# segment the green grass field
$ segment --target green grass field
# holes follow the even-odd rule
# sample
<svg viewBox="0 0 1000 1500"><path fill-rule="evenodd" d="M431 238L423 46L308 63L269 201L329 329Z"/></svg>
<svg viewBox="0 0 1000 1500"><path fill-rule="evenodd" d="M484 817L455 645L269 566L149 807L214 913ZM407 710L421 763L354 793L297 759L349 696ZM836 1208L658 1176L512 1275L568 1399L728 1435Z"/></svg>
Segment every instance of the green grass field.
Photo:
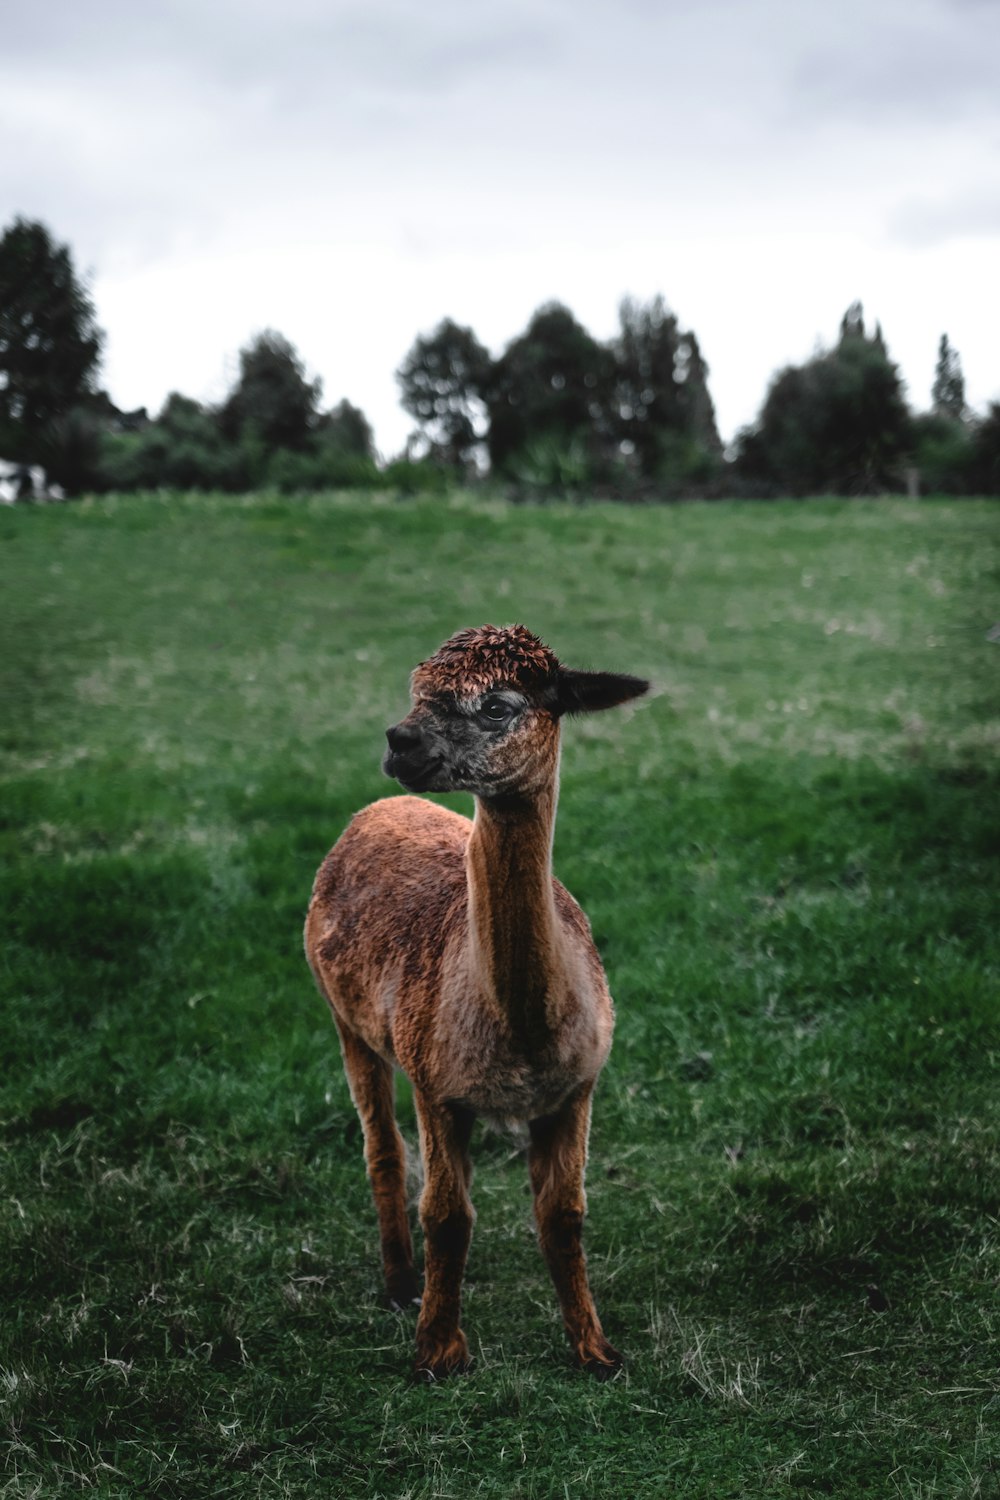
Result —
<svg viewBox="0 0 1000 1500"><path fill-rule="evenodd" d="M0 513L3 998L0 1393L6 1497L423 1497L985 1497L1000 1497L1000 642L1000 506L983 502L517 507L485 500L198 498L133 497ZM522 619L571 664L647 674L655 693L634 708L567 725L555 868L589 913L617 1001L619 1031L594 1107L587 1240L596 1299L628 1370L604 1387L573 1370L532 1228L525 1164L514 1140L477 1132L476 1223L463 1318L477 1362L470 1376L427 1389L409 1381L413 1321L382 1308L376 1226L333 1028L303 964L300 929L314 870L354 809L395 789L379 773L383 729L404 711L408 670L457 627ZM412 1102L401 1088L400 1117L413 1138Z"/></svg>

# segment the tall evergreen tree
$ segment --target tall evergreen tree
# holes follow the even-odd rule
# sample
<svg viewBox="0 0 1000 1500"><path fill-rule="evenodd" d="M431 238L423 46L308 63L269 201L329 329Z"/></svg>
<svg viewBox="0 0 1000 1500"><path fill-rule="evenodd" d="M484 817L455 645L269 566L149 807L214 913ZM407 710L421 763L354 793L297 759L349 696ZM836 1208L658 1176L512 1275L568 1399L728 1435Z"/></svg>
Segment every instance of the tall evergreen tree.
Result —
<svg viewBox="0 0 1000 1500"><path fill-rule="evenodd" d="M865 338L863 307L861 301L853 301L842 316L840 327L839 345L843 346L845 342L855 339L861 340ZM876 338L881 341L884 348L880 325L876 326Z"/></svg>
<svg viewBox="0 0 1000 1500"><path fill-rule="evenodd" d="M94 306L74 271L68 247L58 245L43 224L18 217L0 238L0 450L6 458L57 466L74 411L92 396L103 336L95 322Z"/></svg>
<svg viewBox="0 0 1000 1500"><path fill-rule="evenodd" d="M947 334L943 333L940 339L932 392L932 407L935 412L961 422L966 412L964 379L959 354L950 344Z"/></svg>

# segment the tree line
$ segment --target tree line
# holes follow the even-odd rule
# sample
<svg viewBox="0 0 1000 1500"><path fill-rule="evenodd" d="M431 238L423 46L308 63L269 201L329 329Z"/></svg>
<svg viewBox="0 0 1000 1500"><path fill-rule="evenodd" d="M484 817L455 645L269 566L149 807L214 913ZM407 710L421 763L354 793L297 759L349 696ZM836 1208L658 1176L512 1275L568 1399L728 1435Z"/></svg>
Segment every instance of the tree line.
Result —
<svg viewBox="0 0 1000 1500"><path fill-rule="evenodd" d="M941 335L929 410L913 413L879 325L869 334L858 302L846 311L833 346L773 377L757 419L723 452L699 341L658 296L646 303L625 298L614 338L598 342L561 302L546 303L497 358L466 328L445 317L433 331L417 337L396 372L402 406L417 424L401 455L381 463L366 415L347 399L324 409L320 380L310 378L294 346L276 330L260 332L240 351L238 375L223 402L210 406L173 392L158 413L120 410L97 384L103 341L92 302L74 270L70 253L40 222L17 219L0 238L0 456L43 466L70 493L166 486L240 491L268 486L285 491L393 485L408 491L489 477L525 492L589 492L623 496L868 494L907 487L946 493L1000 493L1000 403L980 417L967 409L959 355Z"/></svg>

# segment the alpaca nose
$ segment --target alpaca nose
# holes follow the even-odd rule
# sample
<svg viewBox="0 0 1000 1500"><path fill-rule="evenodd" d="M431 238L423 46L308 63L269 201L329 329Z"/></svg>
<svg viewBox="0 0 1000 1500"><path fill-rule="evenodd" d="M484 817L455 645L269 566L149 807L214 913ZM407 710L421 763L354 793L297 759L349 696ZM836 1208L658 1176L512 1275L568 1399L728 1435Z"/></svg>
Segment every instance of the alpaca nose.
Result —
<svg viewBox="0 0 1000 1500"><path fill-rule="evenodd" d="M388 727L386 731L386 736L389 748L393 753L404 754L418 747L421 742L420 732L403 723Z"/></svg>

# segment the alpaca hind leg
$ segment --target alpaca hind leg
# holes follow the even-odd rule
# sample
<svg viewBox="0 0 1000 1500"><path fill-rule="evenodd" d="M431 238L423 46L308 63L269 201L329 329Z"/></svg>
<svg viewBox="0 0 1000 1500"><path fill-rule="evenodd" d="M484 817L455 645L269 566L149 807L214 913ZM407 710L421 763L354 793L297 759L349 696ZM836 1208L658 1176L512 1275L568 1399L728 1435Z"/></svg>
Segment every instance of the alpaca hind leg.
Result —
<svg viewBox="0 0 1000 1500"><path fill-rule="evenodd" d="M391 1065L374 1052L335 1015L347 1078L364 1134L365 1161L377 1212L386 1289L390 1304L400 1309L420 1301L420 1284L414 1268L411 1234L406 1206L406 1151L394 1115L394 1083Z"/></svg>
<svg viewBox="0 0 1000 1500"><path fill-rule="evenodd" d="M474 1218L469 1191L471 1168L468 1146L474 1120L470 1112L453 1106L433 1104L415 1090L425 1181L420 1203L420 1215L425 1237L425 1266L424 1293L417 1327L415 1372L420 1379L433 1380L468 1369L470 1361L467 1341L460 1327L461 1289Z"/></svg>
<svg viewBox="0 0 1000 1500"><path fill-rule="evenodd" d="M607 1379L621 1369L624 1359L605 1338L589 1286L585 1257L582 1245L582 1228L586 1207L584 1182L590 1114L590 1089L574 1096L558 1114L531 1122L529 1164L540 1243L559 1299L566 1331L579 1364L598 1378Z"/></svg>

